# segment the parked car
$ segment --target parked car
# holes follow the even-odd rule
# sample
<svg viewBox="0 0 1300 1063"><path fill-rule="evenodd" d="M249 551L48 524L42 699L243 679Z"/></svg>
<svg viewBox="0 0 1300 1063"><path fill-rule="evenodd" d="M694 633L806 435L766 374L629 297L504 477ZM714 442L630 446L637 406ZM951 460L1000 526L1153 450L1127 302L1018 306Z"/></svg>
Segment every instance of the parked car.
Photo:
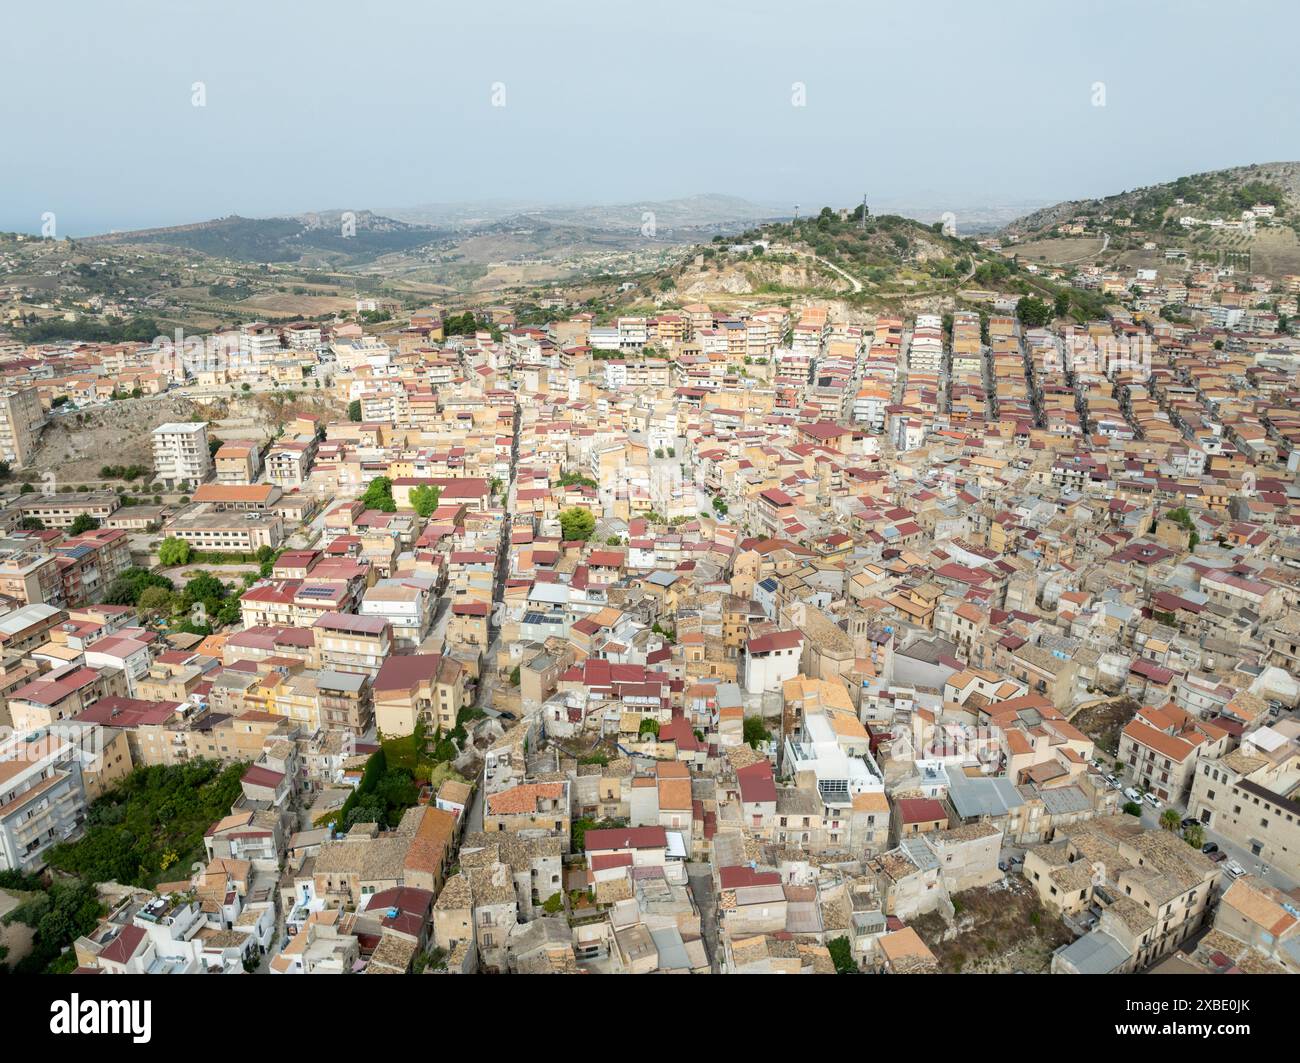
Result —
<svg viewBox="0 0 1300 1063"><path fill-rule="evenodd" d="M1224 869L1226 874L1233 880L1242 876L1247 872L1234 860L1228 860Z"/></svg>
<svg viewBox="0 0 1300 1063"><path fill-rule="evenodd" d="M1144 795L1143 799L1155 809L1159 810L1162 806L1158 798L1156 798L1154 794L1148 793Z"/></svg>
<svg viewBox="0 0 1300 1063"><path fill-rule="evenodd" d="M1132 787L1124 789L1124 796L1134 802L1139 802L1141 799L1141 795L1139 791Z"/></svg>
<svg viewBox="0 0 1300 1063"><path fill-rule="evenodd" d="M1113 789L1119 789L1121 784L1115 775L1111 774L1104 777L1108 785Z"/></svg>
<svg viewBox="0 0 1300 1063"><path fill-rule="evenodd" d="M1200 821L1194 817L1186 817L1181 822L1181 826L1184 830L1193 826L1199 825Z"/></svg>
<svg viewBox="0 0 1300 1063"><path fill-rule="evenodd" d="M1202 846L1201 852L1205 854L1210 854L1219 852L1219 846L1213 842L1208 842Z"/></svg>
<svg viewBox="0 0 1300 1063"><path fill-rule="evenodd" d="M1212 863L1220 863L1228 859L1227 854L1221 851L1215 851L1207 854Z"/></svg>

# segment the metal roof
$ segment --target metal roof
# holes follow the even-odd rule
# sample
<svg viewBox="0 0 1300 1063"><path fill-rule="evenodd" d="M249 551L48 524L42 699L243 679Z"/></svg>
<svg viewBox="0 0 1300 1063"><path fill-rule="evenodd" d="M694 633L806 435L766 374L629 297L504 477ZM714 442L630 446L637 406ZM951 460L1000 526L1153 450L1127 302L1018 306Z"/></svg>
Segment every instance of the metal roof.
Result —
<svg viewBox="0 0 1300 1063"><path fill-rule="evenodd" d="M1094 929L1065 948L1058 954L1079 972L1085 974L1110 974L1130 959L1130 954L1120 942L1104 932Z"/></svg>

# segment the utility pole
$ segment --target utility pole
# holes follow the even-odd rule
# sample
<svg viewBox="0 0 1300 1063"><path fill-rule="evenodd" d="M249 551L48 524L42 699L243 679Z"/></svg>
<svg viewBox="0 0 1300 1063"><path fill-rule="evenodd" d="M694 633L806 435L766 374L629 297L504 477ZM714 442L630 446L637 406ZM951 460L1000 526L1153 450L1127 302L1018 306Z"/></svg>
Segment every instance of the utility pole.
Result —
<svg viewBox="0 0 1300 1063"><path fill-rule="evenodd" d="M865 231L866 227L867 213L867 196L865 192L863 194L861 224L861 229Z"/></svg>

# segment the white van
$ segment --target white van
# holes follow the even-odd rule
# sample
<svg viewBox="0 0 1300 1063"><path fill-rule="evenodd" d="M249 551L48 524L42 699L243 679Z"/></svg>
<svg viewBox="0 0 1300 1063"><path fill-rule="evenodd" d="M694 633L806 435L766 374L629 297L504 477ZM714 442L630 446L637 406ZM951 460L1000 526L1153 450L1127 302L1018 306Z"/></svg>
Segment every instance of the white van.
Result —
<svg viewBox="0 0 1300 1063"><path fill-rule="evenodd" d="M1134 788L1129 787L1124 790L1124 795L1129 801L1137 802L1141 800L1141 794Z"/></svg>

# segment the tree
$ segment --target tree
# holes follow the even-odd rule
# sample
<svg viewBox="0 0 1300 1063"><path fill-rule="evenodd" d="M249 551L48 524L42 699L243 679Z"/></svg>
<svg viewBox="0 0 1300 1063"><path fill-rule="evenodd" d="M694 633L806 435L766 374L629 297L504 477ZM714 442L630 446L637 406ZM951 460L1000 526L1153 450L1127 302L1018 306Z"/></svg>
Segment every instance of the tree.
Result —
<svg viewBox="0 0 1300 1063"><path fill-rule="evenodd" d="M1031 296L1020 299L1017 308L1017 316L1022 323L1030 327L1041 327L1046 325L1052 320L1052 308L1042 300Z"/></svg>
<svg viewBox="0 0 1300 1063"><path fill-rule="evenodd" d="M749 716L744 719L743 728L743 740L753 748L757 748L760 743L770 740L771 735L760 716Z"/></svg>
<svg viewBox="0 0 1300 1063"><path fill-rule="evenodd" d="M1126 814L1136 817L1140 817L1142 812L1141 806L1137 802L1128 801L1122 807L1122 811Z"/></svg>
<svg viewBox="0 0 1300 1063"><path fill-rule="evenodd" d="M4 481L10 479L12 472L11 464L8 461L0 460L0 481Z"/></svg>
<svg viewBox="0 0 1300 1063"><path fill-rule="evenodd" d="M24 517L20 523L19 528L24 531L41 531L47 529L42 519L35 517Z"/></svg>
<svg viewBox="0 0 1300 1063"><path fill-rule="evenodd" d="M46 853L50 866L97 883L113 879L125 885L149 885L161 879L177 879L179 872L204 853L203 834L215 819L225 814L241 792L240 779L246 767L238 764L226 767L212 760L197 760L183 765L146 767L135 771L88 809L85 833L81 840L56 845Z"/></svg>
<svg viewBox="0 0 1300 1063"><path fill-rule="evenodd" d="M729 507L727 502L720 496L714 496L711 503L713 509L718 516L724 516L728 513Z"/></svg>
<svg viewBox="0 0 1300 1063"><path fill-rule="evenodd" d="M566 541L586 541L595 530L596 520L593 514L587 509L575 506L562 511L559 516L562 533L562 538Z"/></svg>
<svg viewBox="0 0 1300 1063"><path fill-rule="evenodd" d="M185 585L183 592L183 598L186 605L200 602L211 604L215 607L228 596L228 589L222 580L208 572L202 571L196 573Z"/></svg>
<svg viewBox="0 0 1300 1063"><path fill-rule="evenodd" d="M1160 824L1163 829L1170 831L1177 831L1181 824L1181 818L1177 810L1172 808L1168 808L1160 815Z"/></svg>
<svg viewBox="0 0 1300 1063"><path fill-rule="evenodd" d="M32 948L14 967L15 973L68 973L76 963L72 950L61 955L63 948L72 944L76 938L94 930L103 911L94 882L76 880L68 882L55 880L49 887L13 910L7 919L25 924L35 932Z"/></svg>
<svg viewBox="0 0 1300 1063"><path fill-rule="evenodd" d="M158 586L154 586L143 589L136 604L140 612L152 616L166 616L171 614L174 604L174 597L172 592L166 588Z"/></svg>
<svg viewBox="0 0 1300 1063"><path fill-rule="evenodd" d="M151 587L160 587L170 591L174 589L172 581L161 575L142 568L132 567L119 574L109 586L104 599L105 604L114 605L137 605L144 591Z"/></svg>
<svg viewBox="0 0 1300 1063"><path fill-rule="evenodd" d="M549 896L542 906L543 910L549 914L557 914L563 910L563 894L558 892Z"/></svg>
<svg viewBox="0 0 1300 1063"><path fill-rule="evenodd" d="M360 400L352 400L348 406L348 416L350 421L358 423L362 420L362 409Z"/></svg>
<svg viewBox="0 0 1300 1063"><path fill-rule="evenodd" d="M361 499L365 508L391 513L396 511L397 507L393 497L392 488L392 481L388 477L380 476L371 481Z"/></svg>
<svg viewBox="0 0 1300 1063"><path fill-rule="evenodd" d="M436 511L442 489L433 485L421 485L412 489L409 494L412 507L419 516L426 518L432 515Z"/></svg>
<svg viewBox="0 0 1300 1063"><path fill-rule="evenodd" d="M159 563L164 567L172 567L186 565L190 560L194 551L191 546L186 540L175 537L167 537L159 547Z"/></svg>
<svg viewBox="0 0 1300 1063"><path fill-rule="evenodd" d="M643 735L649 734L656 737L659 735L660 725L657 719L647 718L640 722L638 734Z"/></svg>
<svg viewBox="0 0 1300 1063"><path fill-rule="evenodd" d="M100 521L87 513L82 513L77 516L68 529L69 535L75 536L100 528Z"/></svg>
<svg viewBox="0 0 1300 1063"><path fill-rule="evenodd" d="M862 974L861 970L858 964L853 960L851 946L848 938L840 936L827 943L827 948L835 967L837 974Z"/></svg>
<svg viewBox="0 0 1300 1063"><path fill-rule="evenodd" d="M1068 291L1059 291L1055 297L1053 307L1053 313L1056 318L1063 318L1069 313L1070 297Z"/></svg>
<svg viewBox="0 0 1300 1063"><path fill-rule="evenodd" d="M1205 842L1204 828L1199 824L1193 824L1184 831L1184 838L1190 846L1198 850L1202 848Z"/></svg>

